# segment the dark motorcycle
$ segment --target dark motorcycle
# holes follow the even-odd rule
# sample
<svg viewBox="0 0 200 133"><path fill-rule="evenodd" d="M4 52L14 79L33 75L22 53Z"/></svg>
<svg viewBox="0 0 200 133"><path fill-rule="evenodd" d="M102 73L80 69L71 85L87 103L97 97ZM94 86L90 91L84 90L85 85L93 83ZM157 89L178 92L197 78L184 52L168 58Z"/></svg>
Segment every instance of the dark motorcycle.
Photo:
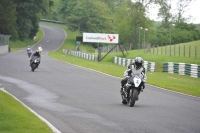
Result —
<svg viewBox="0 0 200 133"><path fill-rule="evenodd" d="M123 104L127 104L128 103L130 107L133 107L134 106L136 101L138 100L138 96L141 90L142 91L144 87L144 86L141 85L143 77L144 76L140 73L132 73L130 77L128 77L127 83L123 88L122 93L121 97L122 95L122 102Z"/></svg>
<svg viewBox="0 0 200 133"><path fill-rule="evenodd" d="M40 58L36 56L33 56L31 62L31 69L33 73L35 69L38 68L40 62Z"/></svg>

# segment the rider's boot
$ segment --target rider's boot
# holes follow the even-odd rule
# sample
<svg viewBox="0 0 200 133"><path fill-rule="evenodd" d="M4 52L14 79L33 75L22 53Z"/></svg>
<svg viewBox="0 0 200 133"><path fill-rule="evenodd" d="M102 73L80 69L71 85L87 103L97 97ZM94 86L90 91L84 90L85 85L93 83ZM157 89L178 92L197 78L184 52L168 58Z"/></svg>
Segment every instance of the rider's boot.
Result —
<svg viewBox="0 0 200 133"><path fill-rule="evenodd" d="M123 88L120 89L120 94L123 95Z"/></svg>

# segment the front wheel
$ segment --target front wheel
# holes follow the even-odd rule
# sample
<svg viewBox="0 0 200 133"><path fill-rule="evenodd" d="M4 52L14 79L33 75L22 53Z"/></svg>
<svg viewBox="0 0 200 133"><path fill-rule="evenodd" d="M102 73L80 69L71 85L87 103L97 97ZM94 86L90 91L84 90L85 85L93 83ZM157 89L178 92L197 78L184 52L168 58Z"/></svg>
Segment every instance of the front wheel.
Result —
<svg viewBox="0 0 200 133"><path fill-rule="evenodd" d="M129 106L132 107L134 106L136 99L137 101L138 94L138 90L134 89L131 89L129 95L130 93L129 100L130 98L129 102Z"/></svg>
<svg viewBox="0 0 200 133"><path fill-rule="evenodd" d="M31 66L31 71L34 72L35 68L36 70L37 64L33 63L32 63Z"/></svg>

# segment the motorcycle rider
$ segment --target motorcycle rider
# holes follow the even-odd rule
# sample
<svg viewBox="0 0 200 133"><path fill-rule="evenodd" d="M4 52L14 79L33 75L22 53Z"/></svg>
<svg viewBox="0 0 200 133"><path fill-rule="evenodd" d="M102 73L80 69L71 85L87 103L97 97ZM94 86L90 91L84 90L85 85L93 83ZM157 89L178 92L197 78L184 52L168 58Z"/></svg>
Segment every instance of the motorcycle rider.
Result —
<svg viewBox="0 0 200 133"><path fill-rule="evenodd" d="M41 46L39 47L38 48L34 54L32 54L30 62L30 66L31 65L33 58L33 57L37 56L39 59L39 65L41 61L41 56L42 50Z"/></svg>
<svg viewBox="0 0 200 133"><path fill-rule="evenodd" d="M43 50L41 46L41 44L38 48L38 50L40 54L40 56Z"/></svg>
<svg viewBox="0 0 200 133"><path fill-rule="evenodd" d="M145 87L146 79L147 79L146 75L146 71L143 65L143 59L140 57L136 57L132 63L128 66L124 73L124 77L121 81L121 88L120 92L122 96L123 92L123 86L124 88L126 84L128 79L131 75L132 72L139 72L143 75L144 79L143 77L142 82L140 86L140 91L142 91Z"/></svg>
<svg viewBox="0 0 200 133"><path fill-rule="evenodd" d="M30 47L29 45L27 48L27 53L29 57L31 56L32 52L31 48Z"/></svg>

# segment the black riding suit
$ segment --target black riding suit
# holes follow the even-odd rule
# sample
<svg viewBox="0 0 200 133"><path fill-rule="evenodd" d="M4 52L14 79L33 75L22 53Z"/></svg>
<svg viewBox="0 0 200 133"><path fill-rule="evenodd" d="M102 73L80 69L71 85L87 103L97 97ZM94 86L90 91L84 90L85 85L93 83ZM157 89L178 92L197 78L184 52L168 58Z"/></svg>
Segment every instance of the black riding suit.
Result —
<svg viewBox="0 0 200 133"><path fill-rule="evenodd" d="M30 62L30 66L33 58L33 57L37 56L39 59L39 63L40 65L41 57L39 53L40 52L34 52L36 53L32 54Z"/></svg>

